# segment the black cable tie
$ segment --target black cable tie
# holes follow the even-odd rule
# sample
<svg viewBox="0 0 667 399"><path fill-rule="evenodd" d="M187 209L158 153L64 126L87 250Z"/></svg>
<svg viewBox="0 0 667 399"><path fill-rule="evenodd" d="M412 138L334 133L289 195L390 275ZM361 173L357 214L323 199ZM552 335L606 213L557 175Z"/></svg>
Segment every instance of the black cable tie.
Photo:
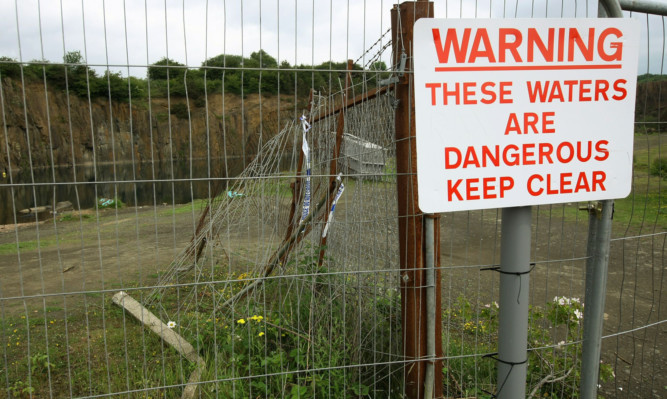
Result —
<svg viewBox="0 0 667 399"><path fill-rule="evenodd" d="M535 262L532 262L528 264L532 267L527 271L519 272L509 272L500 270L500 266L498 265L494 265L489 267L481 268L480 271L496 271L502 274L511 275L516 275L518 276L530 273L535 268L536 264Z"/></svg>
<svg viewBox="0 0 667 399"><path fill-rule="evenodd" d="M506 376L504 381L498 389L498 393L494 394L494 393L483 390L482 391L487 394L491 395L492 398L497 398L500 393L505 385L512 371L514 366L519 365L525 364L529 361L527 359L521 362L510 362L502 360L497 357L499 353L489 353L481 357L484 358L490 358L507 365L510 365L510 369Z"/></svg>
<svg viewBox="0 0 667 399"><path fill-rule="evenodd" d="M494 353L490 353L482 356L482 358L490 358L497 361L507 365L513 366L516 365L520 365L524 364L528 362L528 359L525 360L520 362L510 362L502 360L498 358L498 353L496 352Z"/></svg>
<svg viewBox="0 0 667 399"><path fill-rule="evenodd" d="M537 264L534 262L532 262L528 264L532 267L527 271L519 272L509 272L500 270L500 266L498 265L494 265L490 267L482 268L479 270L484 271L488 270L495 271L496 271L502 274L520 276L531 273ZM521 283L522 285L522 280L520 280L519 293L518 291L517 300L517 304L520 304L519 297L520 299L521 290L522 288Z"/></svg>

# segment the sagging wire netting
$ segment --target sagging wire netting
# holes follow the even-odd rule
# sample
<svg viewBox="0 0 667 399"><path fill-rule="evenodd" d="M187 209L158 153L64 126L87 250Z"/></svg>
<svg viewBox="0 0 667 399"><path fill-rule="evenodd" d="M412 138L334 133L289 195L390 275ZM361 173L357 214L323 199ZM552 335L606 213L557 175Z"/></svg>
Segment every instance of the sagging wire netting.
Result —
<svg viewBox="0 0 667 399"><path fill-rule="evenodd" d="M378 74L350 73L347 90L329 94L314 91L308 108L299 119L286 121L281 131L263 145L245 169L204 206L191 242L175 257L142 303L164 321L170 320L185 339L196 344L198 353L208 354L209 371L230 366L232 379L220 384L238 389L240 394L280 392L292 385L311 384L315 393L327 393L331 383L343 384L343 391L388 392L401 384L402 374L398 280L398 263L394 126L394 98L385 86L375 97L362 96L369 91L369 78L377 79ZM345 104L352 98L363 98L352 107Z"/></svg>

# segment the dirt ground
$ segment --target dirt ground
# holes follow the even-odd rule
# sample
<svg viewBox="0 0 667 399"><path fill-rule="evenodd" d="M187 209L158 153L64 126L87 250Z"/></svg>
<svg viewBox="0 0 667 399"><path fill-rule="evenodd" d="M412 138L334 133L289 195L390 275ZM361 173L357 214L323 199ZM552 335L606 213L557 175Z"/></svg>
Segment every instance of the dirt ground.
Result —
<svg viewBox="0 0 667 399"><path fill-rule="evenodd" d="M41 298L46 295L46 302L57 303L65 292L73 294L101 290L115 290L129 286L150 286L188 243L196 226L198 212L175 210L170 206L106 209L97 214L89 211L68 213L36 223L4 226L0 230L0 295L5 313L23 309L23 297L30 306L42 306ZM617 336L613 335L664 320L667 303L665 271L665 234L638 239L614 240L611 246L604 327L603 361L614 366L616 379L602 385L604 397L662 398L667 396L667 326L662 324ZM495 265L499 259L501 213L494 211L446 214L441 219L441 245L443 306L463 295L480 305L498 300L498 274L492 271L480 271L480 266ZM584 298L587 215L583 212L579 221L566 220L560 207L534 209L533 217L532 258L537 264L530 276L530 300L532 306L542 306L555 296ZM247 226L238 234L239 242L233 248L250 247L258 227ZM342 200L337 218L344 219L350 204ZM617 227L613 234L615 238L634 235ZM21 248L20 254L15 250L18 241Z"/></svg>

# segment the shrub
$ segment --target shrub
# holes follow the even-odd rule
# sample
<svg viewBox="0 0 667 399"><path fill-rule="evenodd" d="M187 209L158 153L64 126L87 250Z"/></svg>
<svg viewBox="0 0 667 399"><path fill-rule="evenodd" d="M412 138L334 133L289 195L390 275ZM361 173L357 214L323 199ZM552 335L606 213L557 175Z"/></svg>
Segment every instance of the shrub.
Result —
<svg viewBox="0 0 667 399"><path fill-rule="evenodd" d="M3 56L0 59L0 77L11 77L16 78L20 77L21 69L21 65L15 60L9 57Z"/></svg>
<svg viewBox="0 0 667 399"><path fill-rule="evenodd" d="M299 276L289 279L270 279L265 281L262 289L266 302L247 299L240 300L234 308L224 313L200 302L198 311L189 314L201 316L197 328L184 328L182 333L200 349L209 366L203 379L220 381L213 386L202 388L222 392L234 392L237 397L341 397L400 397L402 380L401 373L389 373L389 367L381 364L400 359L400 324L395 317L401 306L397 290L382 290L382 295L362 295L350 276L327 272L332 260L326 259L323 266L318 266L319 248L305 246L304 250L293 254L281 269L283 274ZM253 281L253 275L243 273L232 278L219 293L221 299L226 300ZM276 304L271 309L265 304ZM401 367L394 365L393 372ZM386 377L378 380L378 374Z"/></svg>
<svg viewBox="0 0 667 399"><path fill-rule="evenodd" d="M661 158L657 158L652 162L650 170L651 175L658 176L663 178L667 178L667 158L663 157L659 157Z"/></svg>
<svg viewBox="0 0 667 399"><path fill-rule="evenodd" d="M186 121L189 117L188 106L184 103L171 103L170 113L181 119L185 119Z"/></svg>
<svg viewBox="0 0 667 399"><path fill-rule="evenodd" d="M158 61L148 68L148 77L152 80L161 80L176 79L182 81L186 70L185 65L166 57L164 57Z"/></svg>

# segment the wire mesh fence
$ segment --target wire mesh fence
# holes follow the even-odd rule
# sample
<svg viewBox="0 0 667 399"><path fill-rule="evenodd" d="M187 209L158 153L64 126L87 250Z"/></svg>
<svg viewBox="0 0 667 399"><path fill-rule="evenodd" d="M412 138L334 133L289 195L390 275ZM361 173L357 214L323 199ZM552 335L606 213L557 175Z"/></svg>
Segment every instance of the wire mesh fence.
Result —
<svg viewBox="0 0 667 399"><path fill-rule="evenodd" d="M1 2L10 20L0 41L0 103L2 114L0 209L0 397L405 397L405 377L415 362L404 355L401 314L395 123L395 80L401 65L393 65L389 12L395 3L382 1L340 2L314 0L303 4L265 1L180 3ZM665 375L665 217L665 17L631 13L643 25L636 109L633 191L628 198L616 201L607 288L599 392L604 397L662 397L667 395ZM500 258L500 210L444 213L439 220L442 288L443 394L447 398L490 397L497 391L498 275L491 269ZM575 397L579 391L588 217L579 203L534 207L531 246L528 393L536 397ZM435 2L435 18L596 17L597 2L461 2Z"/></svg>

